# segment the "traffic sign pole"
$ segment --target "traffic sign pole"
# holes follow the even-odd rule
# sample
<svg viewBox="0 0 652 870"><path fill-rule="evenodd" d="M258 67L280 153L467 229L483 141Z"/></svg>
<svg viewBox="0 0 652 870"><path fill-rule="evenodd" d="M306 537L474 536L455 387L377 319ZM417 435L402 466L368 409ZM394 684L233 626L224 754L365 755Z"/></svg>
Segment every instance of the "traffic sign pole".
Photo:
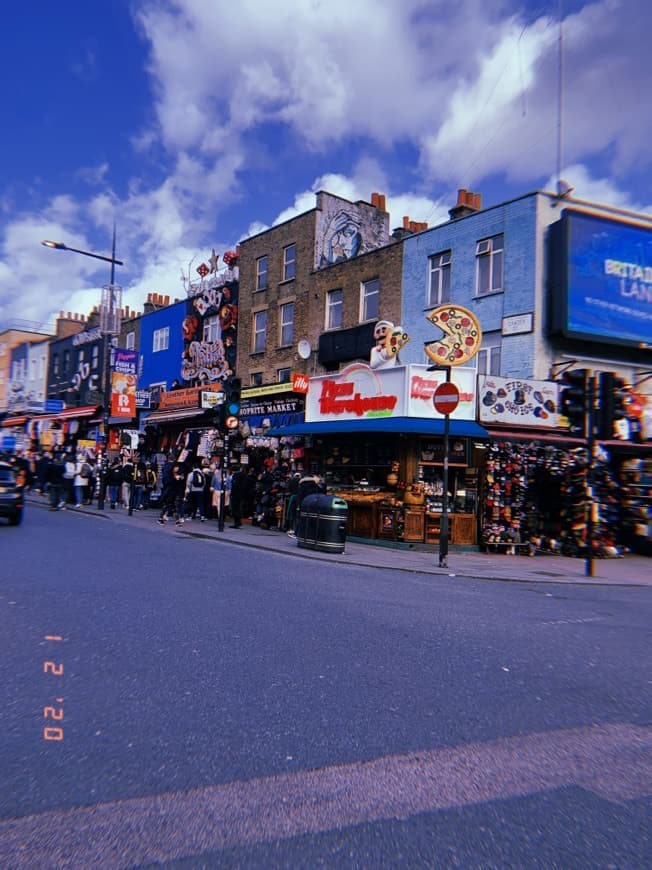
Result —
<svg viewBox="0 0 652 870"><path fill-rule="evenodd" d="M439 410L440 405L445 408L444 427L443 487L442 510L440 528L439 557L439 567L447 568L449 536L448 511L449 444L450 426L450 412L456 408L459 400L459 391L451 382L451 366L445 366L446 380L435 392L433 399L436 409Z"/></svg>

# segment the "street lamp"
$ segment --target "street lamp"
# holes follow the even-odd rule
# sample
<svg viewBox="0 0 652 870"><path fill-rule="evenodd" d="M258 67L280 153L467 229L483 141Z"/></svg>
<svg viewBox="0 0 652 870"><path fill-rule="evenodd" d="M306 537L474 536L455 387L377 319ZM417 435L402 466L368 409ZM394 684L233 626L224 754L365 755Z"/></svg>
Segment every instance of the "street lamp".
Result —
<svg viewBox="0 0 652 870"><path fill-rule="evenodd" d="M111 384L110 371L110 337L118 335L120 330L121 320L120 312L122 288L114 283L116 265L123 265L123 261L115 258L116 231L114 222L113 228L112 253L110 257L71 247L60 241L44 240L40 244L50 248L69 251L107 262L111 264L109 285L103 287L100 309L100 331L104 340L103 352L104 360L103 423L105 443L105 448L101 457L100 468L100 487L98 497L98 510L104 510L107 481L107 458Z"/></svg>

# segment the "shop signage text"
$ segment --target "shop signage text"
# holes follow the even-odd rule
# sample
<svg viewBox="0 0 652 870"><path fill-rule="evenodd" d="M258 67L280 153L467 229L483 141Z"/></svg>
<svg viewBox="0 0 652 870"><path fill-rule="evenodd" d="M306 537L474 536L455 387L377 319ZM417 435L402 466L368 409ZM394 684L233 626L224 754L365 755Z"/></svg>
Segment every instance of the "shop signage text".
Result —
<svg viewBox="0 0 652 870"><path fill-rule="evenodd" d="M486 376L479 378L479 413L480 421L495 424L513 424L538 428L555 428L559 427L558 400L558 384L550 382Z"/></svg>
<svg viewBox="0 0 652 870"><path fill-rule="evenodd" d="M383 394L372 396L364 396L355 390L356 384L352 382L339 382L332 380L325 380L321 386L321 395L319 401L321 413L325 415L346 413L361 417L380 416L391 415L397 403L397 396Z"/></svg>
<svg viewBox="0 0 652 870"><path fill-rule="evenodd" d="M159 404L159 410L169 410L176 409L195 408L199 407L200 401L200 393L204 391L221 391L221 385L211 385L199 388L191 388L162 392Z"/></svg>

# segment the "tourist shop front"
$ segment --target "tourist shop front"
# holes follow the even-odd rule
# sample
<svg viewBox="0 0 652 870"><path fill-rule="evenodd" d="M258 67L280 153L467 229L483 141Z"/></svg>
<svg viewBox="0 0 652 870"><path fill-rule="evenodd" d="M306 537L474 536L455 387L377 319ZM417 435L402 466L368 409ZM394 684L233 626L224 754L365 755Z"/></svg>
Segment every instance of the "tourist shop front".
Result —
<svg viewBox="0 0 652 870"><path fill-rule="evenodd" d="M358 362L335 374L311 378L306 399L305 422L272 429L266 434L280 438L280 445L295 443L298 436L304 438L304 469L323 476L329 493L345 498L349 509L348 536L431 544L439 543L444 477L445 416L434 410L433 393L446 378L443 370L429 371L427 366L413 365L376 370ZM449 417L448 451L448 509L450 516L450 544L471 546L477 543L479 469L484 459L488 432L476 423L476 370L457 367L450 377L460 391L459 405Z"/></svg>

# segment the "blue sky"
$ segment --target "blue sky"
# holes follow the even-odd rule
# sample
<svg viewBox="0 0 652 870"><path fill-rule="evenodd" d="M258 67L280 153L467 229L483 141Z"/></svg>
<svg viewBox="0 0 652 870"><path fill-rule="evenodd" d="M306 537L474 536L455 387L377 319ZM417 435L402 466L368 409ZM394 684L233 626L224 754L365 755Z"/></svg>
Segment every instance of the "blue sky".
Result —
<svg viewBox="0 0 652 870"><path fill-rule="evenodd" d="M532 190L553 189L561 156L561 176L574 186L574 196L651 213L652 65L649 61L652 6L648 0L556 0L552 2L505 0L272 0L111 0L107 2L34 0L3 9L3 52L0 56L2 155L0 178L0 326L51 326L58 310L88 313L109 277L108 265L80 255L41 247L46 237L95 253L109 253L113 221L117 224L117 256L126 262L116 273L127 304L139 311L148 292L184 296L182 279L215 249L220 255L248 235L313 207L317 189L368 201L374 190L386 194L391 228L402 225L403 215L434 225L446 219L459 187L481 193L486 206ZM560 56L564 87L559 101Z"/></svg>

